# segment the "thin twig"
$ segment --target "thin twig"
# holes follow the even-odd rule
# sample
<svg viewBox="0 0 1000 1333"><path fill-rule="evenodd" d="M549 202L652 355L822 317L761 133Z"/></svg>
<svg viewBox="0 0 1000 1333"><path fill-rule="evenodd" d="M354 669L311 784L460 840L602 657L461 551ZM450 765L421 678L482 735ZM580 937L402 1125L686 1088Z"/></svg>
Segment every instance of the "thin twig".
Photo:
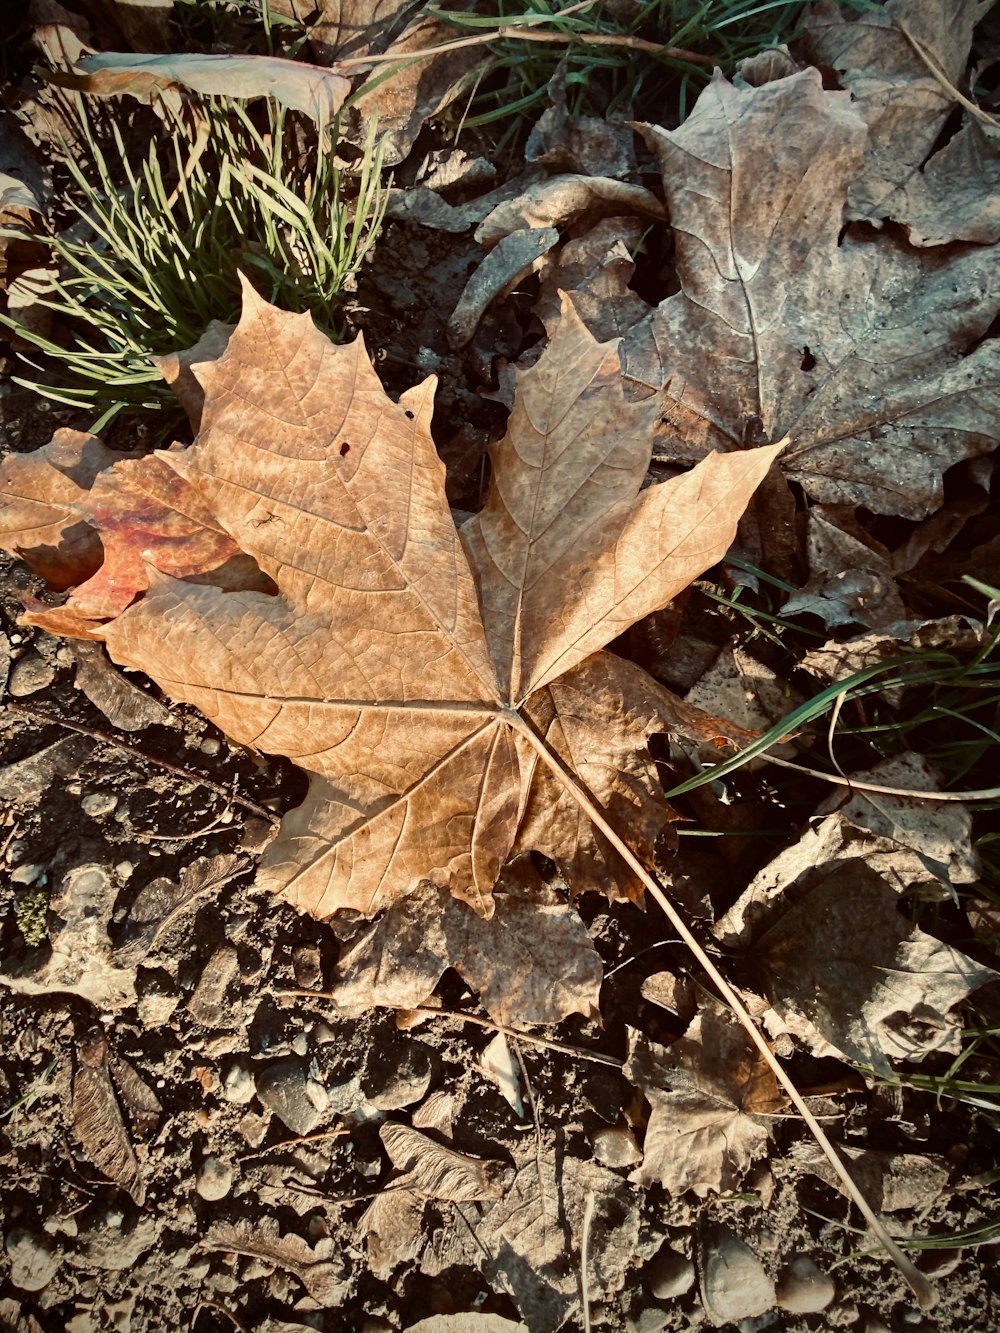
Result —
<svg viewBox="0 0 1000 1333"><path fill-rule="evenodd" d="M509 39L570 45L574 42L601 47L618 47L640 51L666 59L680 60L713 68L716 58L680 47L664 46L653 41L627 34L543 31L536 27L524 26L531 20L520 18L509 24L500 24L495 28L477 34L450 40L424 49L411 55L388 52L381 54L351 57L335 62L333 68L339 70L382 63L408 64L451 51L485 44L502 39ZM553 15L537 16L552 22L587 6L578 3Z"/></svg>
<svg viewBox="0 0 1000 1333"><path fill-rule="evenodd" d="M42 724L58 726L81 734L100 743L112 746L148 763L198 784L226 798L230 802L241 806L274 823L280 823L280 816L273 811L253 801L234 794L231 790L196 771L153 756L111 734L63 718L14 701L8 701L6 705L10 711L29 717Z"/></svg>
<svg viewBox="0 0 1000 1333"><path fill-rule="evenodd" d="M369 1007L425 1013L433 1017L451 1019L460 1023L471 1023L488 1030L499 1032L508 1037L573 1056L612 1067L620 1071L622 1067L622 1061L611 1056L531 1033L527 1031L507 1026L493 1020L462 1012L442 1009L426 1005L396 1005L380 1002ZM324 1000L337 1006L337 999L334 993L303 989L290 988L271 991L277 997L305 997Z"/></svg>
<svg viewBox="0 0 1000 1333"><path fill-rule="evenodd" d="M589 1284L589 1251L590 1229L594 1211L595 1201L594 1191L590 1190L587 1194L584 1207L582 1222L581 1253L581 1284L582 1310L584 1333L590 1333L591 1328Z"/></svg>
<svg viewBox="0 0 1000 1333"><path fill-rule="evenodd" d="M797 1110L847 1191L864 1216L875 1236L910 1285L922 1309L931 1309L937 1302L937 1293L925 1275L920 1272L891 1237L851 1175L844 1162L747 1010L742 1000L711 959L656 880L611 825L601 809L564 765L537 734L532 726L512 708L504 711L508 724L529 743L567 792L616 849L651 894L726 1001Z"/></svg>
<svg viewBox="0 0 1000 1333"><path fill-rule="evenodd" d="M995 788L956 792L930 791L871 783L848 776L827 773L778 758L772 754L767 754L768 762L832 784L872 793L922 800L941 802L974 802L1000 799L1000 787Z"/></svg>
<svg viewBox="0 0 1000 1333"><path fill-rule="evenodd" d="M279 1141L264 1148L241 1155L237 1160L244 1162L256 1159L277 1151L341 1137L350 1133L350 1129L346 1126L340 1126L332 1130L322 1131L293 1138Z"/></svg>
<svg viewBox="0 0 1000 1333"><path fill-rule="evenodd" d="M896 26L935 79L952 100L956 101L966 109L971 115L982 123L994 128L1000 127L1000 121L986 113L973 102L962 94L951 82L946 73L931 53L912 33L904 22L897 18Z"/></svg>

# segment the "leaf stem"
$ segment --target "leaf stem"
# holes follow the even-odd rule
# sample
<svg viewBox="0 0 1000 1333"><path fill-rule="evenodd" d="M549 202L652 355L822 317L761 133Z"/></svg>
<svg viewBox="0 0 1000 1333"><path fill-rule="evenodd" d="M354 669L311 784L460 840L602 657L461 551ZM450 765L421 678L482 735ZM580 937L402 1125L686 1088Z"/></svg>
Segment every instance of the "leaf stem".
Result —
<svg viewBox="0 0 1000 1333"><path fill-rule="evenodd" d="M849 1172L847 1167L734 989L718 969L654 877L609 823L602 810L524 718L508 709L504 711L505 721L529 743L566 791L614 847L642 882L722 995L799 1113L850 1196L865 1218L871 1230L909 1284L922 1309L929 1310L937 1303L937 1294L933 1286L904 1253L889 1234Z"/></svg>

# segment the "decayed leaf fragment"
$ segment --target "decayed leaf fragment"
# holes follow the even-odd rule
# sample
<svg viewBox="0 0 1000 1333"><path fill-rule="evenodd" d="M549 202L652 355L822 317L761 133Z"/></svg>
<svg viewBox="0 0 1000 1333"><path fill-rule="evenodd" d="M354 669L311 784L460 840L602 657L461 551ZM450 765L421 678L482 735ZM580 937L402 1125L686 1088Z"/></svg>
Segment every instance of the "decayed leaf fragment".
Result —
<svg viewBox="0 0 1000 1333"><path fill-rule="evenodd" d="M259 882L322 918L348 907L370 916L427 878L446 886L488 917L498 870L513 848L537 764L524 734L538 711L552 746L572 769L581 759L563 739L582 725L611 732L616 722L572 692L572 725L555 726L563 708L556 685L638 619L667 601L725 553L746 503L781 446L710 456L689 473L643 490L658 399L626 401L616 349L595 342L566 302L562 322L536 366L521 375L507 435L494 450L494 477L486 508L457 532L444 495L443 470L431 437L432 381L389 401L359 342L336 348L308 320L269 307L247 287L243 315L222 356L195 370L206 394L201 435L190 449L165 451L128 465L132 488L169 470L183 480L184 514L212 515L203 525L230 539L278 593L164 576L142 561L147 595L96 631L117 663L146 670L171 698L193 703L239 743L287 756L311 773L310 790L264 856ZM115 535L141 553L147 544L141 514ZM555 853L571 862L576 849L562 832ZM651 768L637 780L655 792ZM650 856L641 828L636 845Z"/></svg>
<svg viewBox="0 0 1000 1333"><path fill-rule="evenodd" d="M489 1014L500 1024L558 1022L573 1012L589 1015L597 1009L603 972L601 961L577 912L564 903L550 906L511 894L500 897L504 928L500 933L433 884L423 883L385 912L377 922L357 935L339 959L333 998L341 1007L383 1005L412 1008L429 998L447 966L454 967L477 993Z"/></svg>
<svg viewBox="0 0 1000 1333"><path fill-rule="evenodd" d="M666 387L658 450L663 456L693 462L711 449L789 437L781 468L820 503L863 505L879 513L919 519L941 506L945 469L996 447L995 421L1000 408L1000 340L989 335L1000 292L1000 250L996 247L958 246L945 254L908 247L892 233L842 227L844 206L866 149L867 126L846 93L824 91L819 70L809 69L758 88L733 86L718 73L680 129L643 128L659 159L676 245L676 267L681 289L626 335L626 365L631 366L633 348L646 374ZM650 370L649 333L659 358L659 371Z"/></svg>
<svg viewBox="0 0 1000 1333"><path fill-rule="evenodd" d="M670 1193L679 1194L689 1189L701 1196L735 1187L751 1164L767 1152L771 1137L767 1117L784 1107L773 1075L750 1044L742 1027L712 1010L705 1010L693 1020L683 1038L665 1048L634 1031L630 1036L630 1053L624 1071L646 1094L652 1108L644 1146L644 1160L629 1178L647 1186L659 1180Z"/></svg>

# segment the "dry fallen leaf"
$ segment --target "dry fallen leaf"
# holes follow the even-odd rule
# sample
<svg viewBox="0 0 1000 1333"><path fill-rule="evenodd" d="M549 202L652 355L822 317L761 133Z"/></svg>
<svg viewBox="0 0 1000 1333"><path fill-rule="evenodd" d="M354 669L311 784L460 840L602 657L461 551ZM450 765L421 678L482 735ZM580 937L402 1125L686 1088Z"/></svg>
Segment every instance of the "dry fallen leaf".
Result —
<svg viewBox="0 0 1000 1333"><path fill-rule="evenodd" d="M681 1039L665 1048L632 1031L629 1054L624 1072L643 1090L652 1108L644 1146L644 1160L629 1178L645 1186L658 1182L676 1196L690 1189L701 1197L736 1187L753 1161L767 1154L771 1137L766 1117L784 1108L773 1076L739 1025L708 1009L697 1016Z"/></svg>
<svg viewBox="0 0 1000 1333"><path fill-rule="evenodd" d="M237 54L191 54L139 55L131 53L103 52L79 59L79 72L49 71L49 81L93 95L129 95L148 103L166 91L179 87L207 96L225 96L239 98L272 97L281 105L301 112L323 126L331 125L351 87L350 80L331 70L279 57Z"/></svg>
<svg viewBox="0 0 1000 1333"><path fill-rule="evenodd" d="M494 479L484 510L455 531L431 434L432 382L410 389L397 405L387 398L359 342L336 348L305 318L275 310L246 288L244 315L219 359L196 368L206 399L198 443L116 466L104 484L140 498L123 516L99 501L91 520L115 547L114 565L148 593L93 634L104 640L114 661L146 671L172 699L193 703L239 743L287 756L311 773L310 791L265 854L258 881L321 918L347 907L371 916L426 878L446 886L489 917L493 885L532 800L538 726L565 765L583 767L596 797L628 815L660 791L652 765L622 769L624 752L649 732L652 683L638 691L635 673L593 655L638 619L667 601L725 553L745 504L779 450L777 446L713 456L688 473L644 490L657 398L627 402L615 347L596 343L566 302L562 323L536 365L521 375L506 437L494 449ZM233 542L276 593L218 586L216 536ZM536 837L568 869L591 856L561 817ZM183 578L167 577L149 567L169 546L171 503L181 517ZM602 676L622 722L585 696ZM591 775L576 738L598 737L604 753ZM648 859L656 821L645 814L634 843ZM193 546L205 536L212 552L207 570L195 575Z"/></svg>
<svg viewBox="0 0 1000 1333"><path fill-rule="evenodd" d="M961 1046L961 1019L950 1011L973 990L998 978L994 971L911 925L899 909L899 896L864 859L856 858L817 866L795 885L791 905L755 940L755 954L763 970L767 995L782 1026L803 1040L816 1055L842 1055L887 1077L893 1072L889 1059L918 1061L937 1050L957 1054Z"/></svg>
<svg viewBox="0 0 1000 1333"><path fill-rule="evenodd" d="M377 922L356 935L339 959L333 997L341 1007L388 1005L408 1010L428 999L446 968L454 967L477 993L493 1019L504 1025L557 1022L574 1012L588 1015L597 1009L602 978L601 961L577 912L565 904L551 906L508 895L499 898L504 928L499 933L440 888L426 882L388 909Z"/></svg>
<svg viewBox="0 0 1000 1333"><path fill-rule="evenodd" d="M996 240L996 155L974 121L937 152L939 136L956 105L945 83L961 84L967 67L973 31L992 0L893 0L858 14L841 5L813 5L804 22L803 48L814 65L835 70L869 129L861 167L851 183L846 217L881 224L888 219L905 225L912 244L939 244L953 240ZM945 82L935 77L916 44L938 68Z"/></svg>
<svg viewBox="0 0 1000 1333"><path fill-rule="evenodd" d="M676 245L676 269L681 288L625 337L627 367L666 386L658 452L689 462L711 450L788 437L781 464L785 474L820 503L861 505L878 512L918 520L941 505L945 469L996 447L995 421L1000 408L998 339L988 336L1000 292L1000 251L995 247L959 246L944 252L912 249L893 232L843 226L843 209L861 166L869 131L847 93L825 91L818 69L810 69L759 87L734 86L717 74L686 122L673 132L645 126L646 138L658 154ZM651 366L648 333L652 333L660 370Z"/></svg>

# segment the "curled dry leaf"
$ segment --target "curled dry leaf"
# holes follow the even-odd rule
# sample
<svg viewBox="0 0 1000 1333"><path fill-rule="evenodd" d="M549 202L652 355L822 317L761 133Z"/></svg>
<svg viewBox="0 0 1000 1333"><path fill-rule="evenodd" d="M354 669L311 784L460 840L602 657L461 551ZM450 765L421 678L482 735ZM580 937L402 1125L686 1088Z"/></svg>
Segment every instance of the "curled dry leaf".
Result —
<svg viewBox="0 0 1000 1333"><path fill-rule="evenodd" d="M768 1153L771 1136L766 1117L784 1109L774 1077L739 1025L708 1009L694 1019L683 1038L665 1048L632 1031L626 1073L644 1092L652 1108L644 1146L644 1160L629 1178L645 1186L659 1182L670 1192L678 1195L689 1189L701 1196L736 1187L752 1162Z"/></svg>
<svg viewBox="0 0 1000 1333"><path fill-rule="evenodd" d="M941 506L945 469L996 447L995 421L1000 407L1000 340L989 335L1000 291L1000 251L995 247L956 246L945 254L908 247L893 233L841 227L847 194L860 169L869 131L848 94L824 90L819 70L809 69L758 88L733 86L717 74L688 120L674 132L648 126L642 131L658 156L676 244L676 267L681 289L626 336L627 366L635 346L641 373L666 386L658 449L667 458L692 461L714 448L737 449L750 442L788 438L781 466L815 500L919 519ZM652 368L648 334L652 335L660 370Z"/></svg>
<svg viewBox="0 0 1000 1333"><path fill-rule="evenodd" d="M116 467L107 486L163 497L166 474L182 479L167 495L191 530L233 541L278 593L216 586L218 569L177 579L152 571L144 552L159 549L162 502L149 526L140 504L121 520L109 500L92 519L116 549L111 564L142 566L147 594L98 630L114 661L146 671L172 699L193 703L239 743L287 756L311 773L310 790L264 855L258 882L321 918L348 907L369 916L431 878L489 917L497 873L513 848L535 775L536 714L565 765L580 759L560 739L582 728L607 733L612 756L619 722L574 689L572 725L554 725L564 704L554 686L635 621L667 601L726 552L748 499L780 449L776 446L711 456L690 472L644 490L657 400L627 402L615 347L596 343L566 302L563 321L535 366L520 375L507 434L494 450L494 477L485 508L457 532L445 498L443 470L430 434L432 383L409 390L396 405L385 395L360 342L336 348L307 319L271 308L246 287L243 317L220 358L195 369L206 395L198 443ZM651 768L626 774L616 785L658 791ZM572 871L575 843L558 831L555 853ZM635 843L647 859L653 853L641 829Z"/></svg>
<svg viewBox="0 0 1000 1333"><path fill-rule="evenodd" d="M48 77L52 82L93 95L128 95L148 103L157 95L178 87L207 96L225 96L239 98L273 97L281 106L301 112L322 126L331 124L350 90L350 80L329 69L277 57L236 54L183 54L145 55L105 52L83 57L79 62L79 72L50 71Z"/></svg>

